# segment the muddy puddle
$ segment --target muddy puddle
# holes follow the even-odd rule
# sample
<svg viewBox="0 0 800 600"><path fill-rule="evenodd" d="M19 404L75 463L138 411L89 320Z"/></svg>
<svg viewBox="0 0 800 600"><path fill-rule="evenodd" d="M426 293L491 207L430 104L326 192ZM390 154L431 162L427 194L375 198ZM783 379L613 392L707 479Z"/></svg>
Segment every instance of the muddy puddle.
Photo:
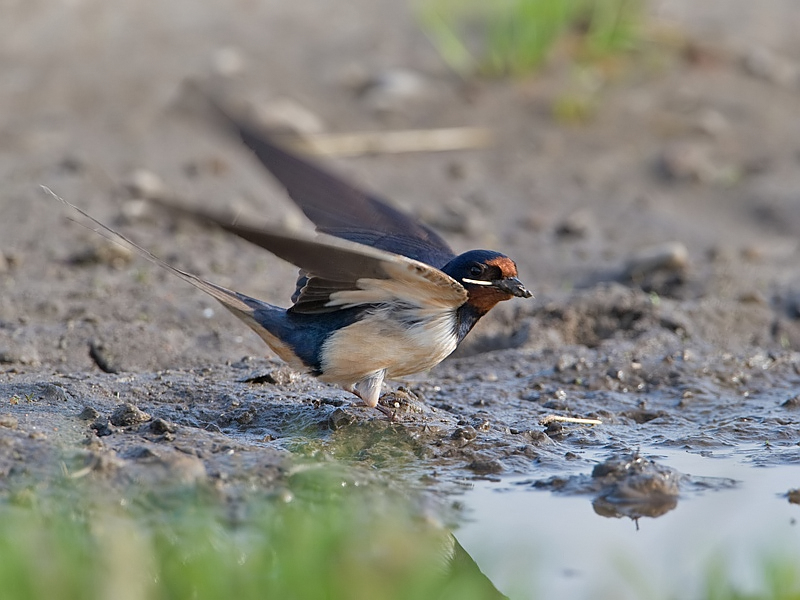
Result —
<svg viewBox="0 0 800 600"><path fill-rule="evenodd" d="M633 505L619 501L616 512L603 505L597 490L580 489L579 481L591 479L590 471L583 469L559 476L573 481L572 493L549 490L542 480L519 476L476 482L463 498L469 518L455 535L490 580L504 593L521 598L635 598L700 597L715 570L744 593L765 593L770 587L763 574L770 561L800 561L800 507L787 492L800 485L800 464L759 466L770 449L760 446L703 452L658 448L641 449L641 456L678 475L679 490L672 503L661 513L652 506L637 518L625 514ZM595 451L590 454L600 464L608 459L608 451Z"/></svg>

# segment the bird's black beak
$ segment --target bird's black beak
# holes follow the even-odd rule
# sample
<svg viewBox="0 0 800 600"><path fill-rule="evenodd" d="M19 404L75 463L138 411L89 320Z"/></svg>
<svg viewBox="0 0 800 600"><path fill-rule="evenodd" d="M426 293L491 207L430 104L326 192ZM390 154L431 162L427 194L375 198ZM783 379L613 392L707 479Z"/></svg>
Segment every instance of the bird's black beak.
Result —
<svg viewBox="0 0 800 600"><path fill-rule="evenodd" d="M492 285L500 290L508 293L514 296L524 298L530 298L534 295L528 290L525 287L519 279L515 277L505 277L507 278L492 281Z"/></svg>

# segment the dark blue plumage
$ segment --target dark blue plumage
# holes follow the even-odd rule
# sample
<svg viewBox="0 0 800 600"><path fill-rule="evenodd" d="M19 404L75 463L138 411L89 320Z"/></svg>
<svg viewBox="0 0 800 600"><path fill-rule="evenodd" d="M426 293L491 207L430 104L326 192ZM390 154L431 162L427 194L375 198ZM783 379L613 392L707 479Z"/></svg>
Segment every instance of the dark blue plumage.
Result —
<svg viewBox="0 0 800 600"><path fill-rule="evenodd" d="M357 322L363 315L365 308L352 308L329 313L323 320L317 315L297 313L239 294L239 297L254 309L253 316L256 322L288 345L313 376L322 376L322 363L321 350L325 341L336 331Z"/></svg>

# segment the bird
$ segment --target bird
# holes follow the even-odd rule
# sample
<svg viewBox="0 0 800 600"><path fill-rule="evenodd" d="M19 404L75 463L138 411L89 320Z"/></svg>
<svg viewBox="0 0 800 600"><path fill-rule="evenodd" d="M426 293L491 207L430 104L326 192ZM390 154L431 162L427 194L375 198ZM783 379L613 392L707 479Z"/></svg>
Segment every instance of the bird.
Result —
<svg viewBox="0 0 800 600"><path fill-rule="evenodd" d="M384 380L401 378L430 369L450 355L479 321L498 303L515 297L532 298L532 294L519 279L517 265L511 258L494 250L475 249L457 255L435 230L386 202L279 145L250 121L212 102L213 111L269 171L316 228L316 234L285 230L277 226L255 227L235 222L212 212L171 204L166 207L202 219L265 249L300 268L291 306L283 308L220 286L188 272L176 268L67 201L47 191L92 222L95 232L126 245L214 298L257 333L272 351L293 369L306 372L327 383L338 385L358 397L363 405L378 409L393 421L394 413L379 403Z"/></svg>

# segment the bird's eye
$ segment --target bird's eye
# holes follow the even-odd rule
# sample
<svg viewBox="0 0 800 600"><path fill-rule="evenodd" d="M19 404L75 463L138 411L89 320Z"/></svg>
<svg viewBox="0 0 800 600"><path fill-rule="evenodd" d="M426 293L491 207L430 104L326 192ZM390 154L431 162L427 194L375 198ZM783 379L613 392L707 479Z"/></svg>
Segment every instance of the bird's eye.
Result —
<svg viewBox="0 0 800 600"><path fill-rule="evenodd" d="M476 263L470 267L470 276L475 278L479 277L483 274L485 269L483 265Z"/></svg>

